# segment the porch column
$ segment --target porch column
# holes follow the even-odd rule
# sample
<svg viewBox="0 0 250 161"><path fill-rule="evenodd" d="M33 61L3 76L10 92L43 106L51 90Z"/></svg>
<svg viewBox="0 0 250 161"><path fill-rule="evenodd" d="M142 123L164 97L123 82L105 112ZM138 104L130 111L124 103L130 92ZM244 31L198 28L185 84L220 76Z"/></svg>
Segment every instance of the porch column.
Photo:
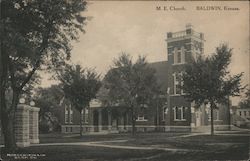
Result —
<svg viewBox="0 0 250 161"><path fill-rule="evenodd" d="M125 129L124 124L124 115L121 115L120 122L121 130L124 130Z"/></svg>
<svg viewBox="0 0 250 161"><path fill-rule="evenodd" d="M98 130L99 132L102 131L102 111L100 108L98 111Z"/></svg>
<svg viewBox="0 0 250 161"><path fill-rule="evenodd" d="M110 109L108 112L108 131L111 131L112 125L112 117Z"/></svg>
<svg viewBox="0 0 250 161"><path fill-rule="evenodd" d="M89 108L89 127L88 131L90 132L94 132L94 117L93 114L94 116L94 112L93 108Z"/></svg>

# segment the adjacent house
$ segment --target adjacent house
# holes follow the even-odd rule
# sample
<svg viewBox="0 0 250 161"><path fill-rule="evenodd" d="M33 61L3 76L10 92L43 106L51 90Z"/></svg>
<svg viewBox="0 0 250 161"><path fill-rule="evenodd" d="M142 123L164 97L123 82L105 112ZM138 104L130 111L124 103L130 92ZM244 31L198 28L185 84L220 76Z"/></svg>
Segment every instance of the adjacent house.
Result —
<svg viewBox="0 0 250 161"><path fill-rule="evenodd" d="M245 127L250 128L250 108L241 108L236 106L234 109L233 120L233 124L239 127Z"/></svg>
<svg viewBox="0 0 250 161"><path fill-rule="evenodd" d="M199 54L204 54L204 33L196 32L189 23L183 31L173 32L168 32L166 39L167 46L166 61L156 62L148 64L156 70L156 76L161 87L165 94L162 95L157 98L154 106L145 106L144 110L138 113L136 121L136 130L141 132L152 131L193 131L197 132L201 131L203 132L210 129L210 109L209 105L205 106L205 105L200 108L195 108L195 103L187 101L184 97L186 93L179 87L182 83L181 78L185 64L190 62L192 58L196 59ZM131 112L121 105L117 105L110 107L106 107L98 98L91 101L90 106L81 112L76 111L70 104L65 104L61 111L60 118L62 126L61 127L63 133L74 133L79 132L79 120L82 116L83 122L84 132L100 132L107 133L126 132L131 131L132 127L131 120ZM219 105L219 109L214 111L214 119L215 129L218 130L227 129L230 122L230 113L229 108L230 104L226 105Z"/></svg>

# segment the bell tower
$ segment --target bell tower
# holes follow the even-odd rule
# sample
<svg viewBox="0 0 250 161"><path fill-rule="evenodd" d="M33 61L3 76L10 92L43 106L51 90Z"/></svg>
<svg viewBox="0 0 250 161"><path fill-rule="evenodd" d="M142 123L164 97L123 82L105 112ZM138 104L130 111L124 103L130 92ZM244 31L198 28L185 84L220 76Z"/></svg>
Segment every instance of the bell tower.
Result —
<svg viewBox="0 0 250 161"><path fill-rule="evenodd" d="M168 74L169 99L168 107L169 109L169 118L166 124L169 128L169 130L174 130L171 128L182 128L186 127L188 129L190 128L191 116L191 102L189 102L184 98L185 92L181 89L181 85L183 84L182 80L182 76L184 69L184 65L191 62L192 59L196 59L198 55L204 54L204 33L196 32L191 24L187 24L185 30L174 32L168 32L166 41L167 43L167 51L169 67Z"/></svg>

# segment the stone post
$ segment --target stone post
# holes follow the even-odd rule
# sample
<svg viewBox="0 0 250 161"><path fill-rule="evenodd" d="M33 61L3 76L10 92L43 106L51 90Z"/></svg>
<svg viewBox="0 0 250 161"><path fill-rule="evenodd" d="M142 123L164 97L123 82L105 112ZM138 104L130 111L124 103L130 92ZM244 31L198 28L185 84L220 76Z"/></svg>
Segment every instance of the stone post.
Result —
<svg viewBox="0 0 250 161"><path fill-rule="evenodd" d="M23 104L19 104L17 107L16 115L15 120L15 131L16 143L18 147L25 147L30 145L29 134L29 114L30 106Z"/></svg>
<svg viewBox="0 0 250 161"><path fill-rule="evenodd" d="M39 128L38 124L39 120L39 116L38 118L39 114L40 108L34 107L30 107L29 116L29 135L30 143L35 144L35 143L39 143Z"/></svg>
<svg viewBox="0 0 250 161"><path fill-rule="evenodd" d="M100 108L98 111L98 130L99 132L102 131L102 111Z"/></svg>

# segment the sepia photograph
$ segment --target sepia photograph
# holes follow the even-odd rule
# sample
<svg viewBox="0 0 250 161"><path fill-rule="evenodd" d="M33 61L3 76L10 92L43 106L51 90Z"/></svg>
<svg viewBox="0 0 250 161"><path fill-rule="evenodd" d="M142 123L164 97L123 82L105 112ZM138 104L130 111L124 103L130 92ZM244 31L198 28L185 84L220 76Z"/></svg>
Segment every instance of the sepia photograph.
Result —
<svg viewBox="0 0 250 161"><path fill-rule="evenodd" d="M0 35L1 39L0 54L0 161L220 161L250 161L250 2L246 0L238 1L212 1L110 0L0 0Z"/></svg>

